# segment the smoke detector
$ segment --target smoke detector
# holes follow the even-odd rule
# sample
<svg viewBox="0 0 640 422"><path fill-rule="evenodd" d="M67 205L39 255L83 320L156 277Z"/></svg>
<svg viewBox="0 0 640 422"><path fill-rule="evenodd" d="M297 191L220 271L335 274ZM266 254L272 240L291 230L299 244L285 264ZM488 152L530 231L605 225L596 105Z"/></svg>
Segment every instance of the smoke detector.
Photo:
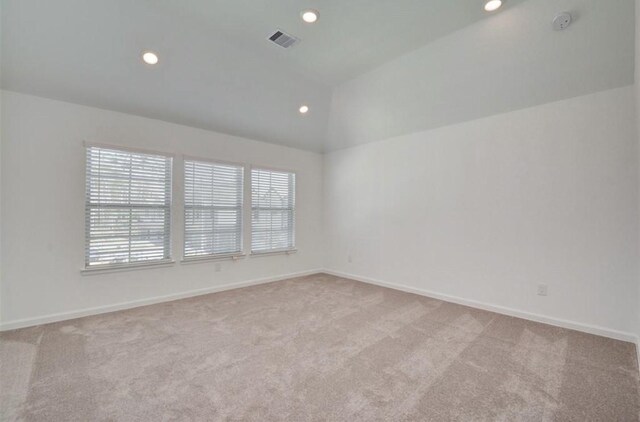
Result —
<svg viewBox="0 0 640 422"><path fill-rule="evenodd" d="M570 13L566 12L562 12L555 16L552 22L553 28L554 30L559 31L566 29L570 25L572 21L572 17Z"/></svg>

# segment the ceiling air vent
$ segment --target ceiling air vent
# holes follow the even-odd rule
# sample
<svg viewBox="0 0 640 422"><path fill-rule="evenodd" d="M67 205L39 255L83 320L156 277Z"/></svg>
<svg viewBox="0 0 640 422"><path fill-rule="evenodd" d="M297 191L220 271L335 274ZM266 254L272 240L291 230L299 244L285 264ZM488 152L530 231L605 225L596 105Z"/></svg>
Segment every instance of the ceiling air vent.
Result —
<svg viewBox="0 0 640 422"><path fill-rule="evenodd" d="M281 47L285 48L289 48L296 44L300 40L295 37L291 35L287 34L280 30L275 31L268 39Z"/></svg>

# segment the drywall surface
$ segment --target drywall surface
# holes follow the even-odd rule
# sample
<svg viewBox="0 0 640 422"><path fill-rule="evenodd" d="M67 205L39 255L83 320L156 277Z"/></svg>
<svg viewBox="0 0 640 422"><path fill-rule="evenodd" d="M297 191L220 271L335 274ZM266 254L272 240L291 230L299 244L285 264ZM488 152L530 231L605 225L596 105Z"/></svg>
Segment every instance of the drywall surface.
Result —
<svg viewBox="0 0 640 422"><path fill-rule="evenodd" d="M2 260L2 323L9 326L16 321L35 320L48 316L142 301L204 289L318 269L322 267L322 156L318 154L119 113L4 91L2 97ZM174 259L180 262L182 250L182 155L294 170L297 174L296 241L298 252L291 255L275 255L220 262L221 270L217 273L213 262L184 265L178 262L172 266L83 276L84 257L85 141L174 153L174 161L172 234Z"/></svg>
<svg viewBox="0 0 640 422"><path fill-rule="evenodd" d="M640 23L640 0L636 0L635 5L636 6L635 13L636 22L635 31L635 91L636 101L635 105L636 114L635 112L637 133L637 142L640 146ZM637 289L638 297L637 322L636 334L638 337L639 342L640 340L640 278L639 276ZM637 349L639 361L640 364L640 344L637 343ZM637 158L639 163L640 161L640 148L639 146L638 151L639 154ZM640 267L640 255L638 255L637 260ZM640 179L640 163L639 165L639 169L638 178Z"/></svg>
<svg viewBox="0 0 640 422"><path fill-rule="evenodd" d="M326 146L328 151L435 128L632 84L634 76L634 0L617 0L614 7L608 2L588 0L536 0L506 5L503 10L340 85L334 89L329 120L329 136ZM571 12L575 21L566 31L552 31L551 22L556 13L565 10Z"/></svg>
<svg viewBox="0 0 640 422"><path fill-rule="evenodd" d="M2 123L0 118L0 327L2 323L2 310L3 306L2 291L2 245L2 232L1 228L2 216L2 179L2 132L1 127ZM2 92L0 89L0 116L2 115Z"/></svg>
<svg viewBox="0 0 640 422"><path fill-rule="evenodd" d="M634 88L629 86L336 151L325 155L325 207L326 267L330 270L544 316L635 334L638 308L638 161ZM548 285L548 297L537 296L538 283Z"/></svg>
<svg viewBox="0 0 640 422"><path fill-rule="evenodd" d="M3 304L2 295L2 252L2 233L1 229L2 213L2 148L2 132L1 127L2 123L1 119L2 113L2 90L0 90L0 327L2 323L2 302ZM2 78L1 76L2 72L2 49L0 49L0 81ZM2 45L2 21L0 18L0 45ZM0 2L0 16L2 12L2 5Z"/></svg>

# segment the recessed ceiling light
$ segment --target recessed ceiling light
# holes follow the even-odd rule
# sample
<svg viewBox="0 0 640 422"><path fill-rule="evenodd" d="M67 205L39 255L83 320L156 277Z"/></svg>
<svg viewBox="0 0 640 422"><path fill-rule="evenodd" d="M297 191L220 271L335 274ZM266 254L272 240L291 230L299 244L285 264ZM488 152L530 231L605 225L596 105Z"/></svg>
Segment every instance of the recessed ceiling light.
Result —
<svg viewBox="0 0 640 422"><path fill-rule="evenodd" d="M148 51L143 53L142 58L144 62L150 65L154 65L158 63L159 60L157 55L152 52Z"/></svg>
<svg viewBox="0 0 640 422"><path fill-rule="evenodd" d="M311 9L307 10L306 10L301 13L301 16L304 21L308 23L313 23L317 21L319 17L319 12L315 10Z"/></svg>
<svg viewBox="0 0 640 422"><path fill-rule="evenodd" d="M299 112L302 114L306 114L309 110L309 107L307 105L303 105L299 108Z"/></svg>
<svg viewBox="0 0 640 422"><path fill-rule="evenodd" d="M503 0L487 0L484 7L485 11L491 12L495 11L501 7L503 2L501 1Z"/></svg>

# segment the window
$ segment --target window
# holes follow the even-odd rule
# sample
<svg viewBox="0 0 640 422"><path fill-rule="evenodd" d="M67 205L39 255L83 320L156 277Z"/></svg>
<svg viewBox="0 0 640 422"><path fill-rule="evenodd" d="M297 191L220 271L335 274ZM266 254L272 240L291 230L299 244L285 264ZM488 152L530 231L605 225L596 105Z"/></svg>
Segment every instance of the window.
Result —
<svg viewBox="0 0 640 422"><path fill-rule="evenodd" d="M243 167L234 165L222 164L185 160L185 232L184 255L185 259L221 255L236 254L242 252Z"/></svg>
<svg viewBox="0 0 640 422"><path fill-rule="evenodd" d="M171 178L172 159L166 156L124 151L108 148L92 146L87 148L86 163L86 194L85 217L86 231L85 264L87 268L103 267L170 260Z"/></svg>
<svg viewBox="0 0 640 422"><path fill-rule="evenodd" d="M253 253L259 253L290 250L295 247L294 233L295 219L295 173L268 170L254 169L251 172L252 205L252 245L251 249Z"/></svg>

